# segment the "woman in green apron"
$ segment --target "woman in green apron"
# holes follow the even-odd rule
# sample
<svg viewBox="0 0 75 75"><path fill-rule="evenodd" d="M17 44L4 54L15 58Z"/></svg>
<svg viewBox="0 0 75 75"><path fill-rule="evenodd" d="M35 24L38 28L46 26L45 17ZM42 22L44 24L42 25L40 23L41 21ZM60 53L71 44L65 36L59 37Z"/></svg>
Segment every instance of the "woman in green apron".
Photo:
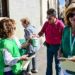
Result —
<svg viewBox="0 0 75 75"><path fill-rule="evenodd" d="M21 61L22 61L27 59L27 55L20 56L20 54L18 46L17 46L15 41L13 40L13 36L15 32L16 27L14 22L14 25L13 22L10 20L13 20L15 22L13 19L5 18L6 19L2 19L0 22L0 39L1 37L0 42L0 75L24 75L22 74L22 70Z"/></svg>
<svg viewBox="0 0 75 75"><path fill-rule="evenodd" d="M66 23L67 26L64 28L63 35L62 35L61 52L62 52L63 57L65 58L64 61L62 61L62 59L60 59L61 61L60 61L60 64L61 64L63 71L63 75L75 75L75 70L72 71L70 69L72 67L71 64L75 62L75 3L72 3L68 6L68 8L66 9L66 12L65 12L65 21L66 21L65 23ZM72 63L69 64L70 67L68 69L66 68L65 70L63 67L65 65L65 63L64 64L61 64L61 62L65 62L67 60ZM73 67L75 69L75 67ZM68 63L67 63L68 64ZM67 65L68 66L68 65Z"/></svg>

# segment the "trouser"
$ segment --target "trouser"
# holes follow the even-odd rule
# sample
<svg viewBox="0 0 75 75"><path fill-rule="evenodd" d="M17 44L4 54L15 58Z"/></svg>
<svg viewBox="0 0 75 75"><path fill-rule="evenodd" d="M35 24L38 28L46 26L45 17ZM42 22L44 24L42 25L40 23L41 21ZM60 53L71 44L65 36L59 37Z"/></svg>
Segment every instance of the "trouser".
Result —
<svg viewBox="0 0 75 75"><path fill-rule="evenodd" d="M4 75L26 75L26 71L22 70L24 71L22 71L18 74L14 74L12 71L4 72Z"/></svg>
<svg viewBox="0 0 75 75"><path fill-rule="evenodd" d="M15 75L11 72L13 71L7 71L9 72L4 72L4 75Z"/></svg>
<svg viewBox="0 0 75 75"><path fill-rule="evenodd" d="M30 63L27 68L27 72L31 71L31 69L34 70L38 69L37 68L37 57L35 57L37 56L33 57L31 62ZM31 67L32 65L32 69Z"/></svg>
<svg viewBox="0 0 75 75"><path fill-rule="evenodd" d="M59 60L57 58L57 54L59 53L57 53L60 46L59 44L57 45L47 45L47 66L46 75L53 75L52 69L53 59L53 55L55 58L55 63L56 75L59 75L60 73Z"/></svg>

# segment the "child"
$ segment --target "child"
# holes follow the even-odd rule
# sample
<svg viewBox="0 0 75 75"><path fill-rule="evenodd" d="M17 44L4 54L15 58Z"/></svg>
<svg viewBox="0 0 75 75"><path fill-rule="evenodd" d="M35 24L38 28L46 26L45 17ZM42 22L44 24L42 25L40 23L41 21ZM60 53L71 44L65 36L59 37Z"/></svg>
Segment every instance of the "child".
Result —
<svg viewBox="0 0 75 75"><path fill-rule="evenodd" d="M25 35L24 36L26 40L30 40L30 44L31 43L28 48L29 52L28 50L29 57L30 56L34 54L36 54L39 49L40 45L39 47L40 43L39 45L39 40L37 35L36 28L30 24L30 22L28 18L27 17L22 19L21 20L22 25L24 28ZM33 72L31 73L37 73L38 72L37 67L36 61L37 63L36 59L36 55L33 59L32 57L32 69L31 71L29 67L31 66L29 64L29 66L27 70L29 74L30 75L32 75L29 73Z"/></svg>

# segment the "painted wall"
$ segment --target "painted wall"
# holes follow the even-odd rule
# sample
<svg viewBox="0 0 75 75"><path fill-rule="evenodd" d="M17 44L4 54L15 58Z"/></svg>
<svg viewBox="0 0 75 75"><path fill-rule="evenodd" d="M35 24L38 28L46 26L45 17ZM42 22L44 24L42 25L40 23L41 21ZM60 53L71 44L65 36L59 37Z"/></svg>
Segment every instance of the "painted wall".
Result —
<svg viewBox="0 0 75 75"><path fill-rule="evenodd" d="M56 10L57 16L58 18L58 0L49 0L49 8L54 8Z"/></svg>
<svg viewBox="0 0 75 75"><path fill-rule="evenodd" d="M20 19L24 17L29 17L32 24L33 26L34 24L37 28L39 32L40 22L40 16L41 18L40 13L40 0L9 0L9 16L14 19L16 20L17 24L17 34L19 38L22 38L24 33L23 31L23 27L21 26Z"/></svg>

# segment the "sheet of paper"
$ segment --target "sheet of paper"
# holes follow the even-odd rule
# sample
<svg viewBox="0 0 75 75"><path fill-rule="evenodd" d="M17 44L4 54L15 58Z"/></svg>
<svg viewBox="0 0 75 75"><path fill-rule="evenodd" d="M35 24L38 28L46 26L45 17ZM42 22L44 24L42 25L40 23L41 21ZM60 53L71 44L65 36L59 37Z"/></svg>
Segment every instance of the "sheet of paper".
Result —
<svg viewBox="0 0 75 75"><path fill-rule="evenodd" d="M22 65L22 69L25 70L26 70L33 57L35 57L35 54L30 57L29 58L27 61L23 61Z"/></svg>
<svg viewBox="0 0 75 75"><path fill-rule="evenodd" d="M64 69L66 70L73 71L75 72L75 62L67 60L65 61L60 61L60 66Z"/></svg>
<svg viewBox="0 0 75 75"><path fill-rule="evenodd" d="M68 58L63 57L61 57L57 59L61 60L68 60Z"/></svg>

